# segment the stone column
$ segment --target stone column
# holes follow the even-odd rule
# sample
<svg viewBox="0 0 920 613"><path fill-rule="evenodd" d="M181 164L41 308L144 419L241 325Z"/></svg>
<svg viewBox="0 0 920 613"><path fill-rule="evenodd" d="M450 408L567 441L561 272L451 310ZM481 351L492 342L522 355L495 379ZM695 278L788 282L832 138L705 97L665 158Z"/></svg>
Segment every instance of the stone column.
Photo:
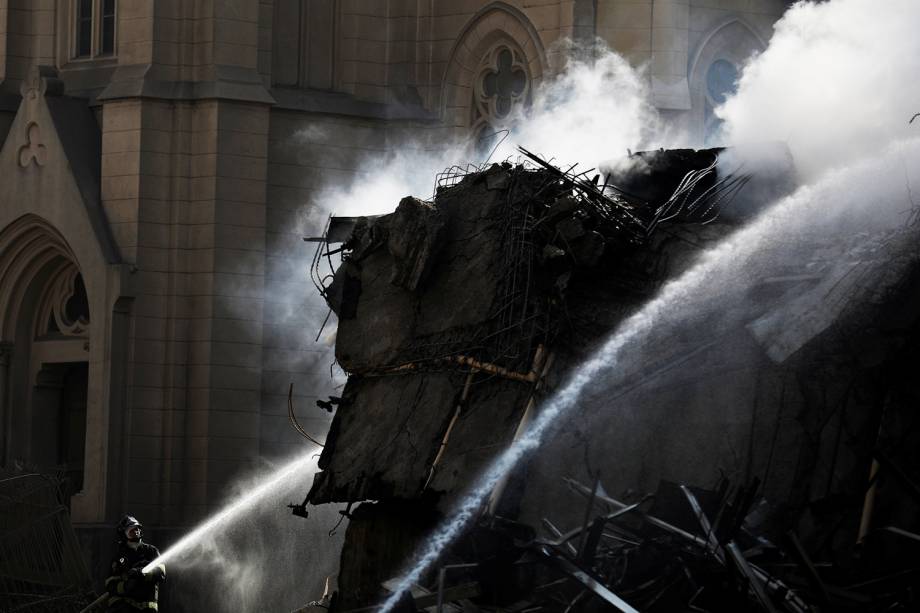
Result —
<svg viewBox="0 0 920 613"><path fill-rule="evenodd" d="M655 0L652 7L651 68L651 82L653 102L657 108L672 110L689 110L691 106L688 78L689 32L689 0Z"/></svg>
<svg viewBox="0 0 920 613"><path fill-rule="evenodd" d="M12 350L12 343L6 342L0 342L0 417L2 420L4 434L0 440L0 465L9 465L10 459L8 456L9 442L9 438L12 434L11 412L8 399L9 393L8 384Z"/></svg>
<svg viewBox="0 0 920 613"><path fill-rule="evenodd" d="M597 35L597 0L575 0L572 9L573 14L572 21L572 38L577 42L587 45L593 50L594 40Z"/></svg>
<svg viewBox="0 0 920 613"><path fill-rule="evenodd" d="M8 12L9 14L8 0L0 0L0 84L2 84L6 76L8 29Z"/></svg>

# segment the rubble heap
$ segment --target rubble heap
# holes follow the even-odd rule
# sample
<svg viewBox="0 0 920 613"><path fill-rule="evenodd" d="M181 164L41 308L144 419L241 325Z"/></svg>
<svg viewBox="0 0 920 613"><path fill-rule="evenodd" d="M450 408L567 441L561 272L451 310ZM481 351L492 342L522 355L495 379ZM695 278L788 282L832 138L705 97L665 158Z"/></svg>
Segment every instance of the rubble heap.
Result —
<svg viewBox="0 0 920 613"><path fill-rule="evenodd" d="M477 450L507 443L517 425L542 368L543 347L553 346L566 326L566 290L577 270L597 269L604 262L606 283L618 288L623 309L649 295L661 280L660 261L651 261L647 249L663 219L705 222L715 217L720 194L712 168L717 150L695 154L706 173L667 207L654 207L597 184L597 178L565 173L541 161L536 168L501 164L441 186L434 204L405 197L392 215L355 219L341 266L324 294L339 320L335 359L349 375L320 463L322 469L308 498L312 503L415 498L423 491L450 492L464 485L468 472L477 470L494 452ZM356 445L351 437L368 437L395 445ZM439 454L448 428L451 442ZM373 433L357 434L372 423ZM461 403L463 419L454 420Z"/></svg>
<svg viewBox="0 0 920 613"><path fill-rule="evenodd" d="M521 611L589 610L712 611L904 610L917 604L910 587L916 569L893 561L918 542L917 419L913 415L920 284L915 224L896 231L825 243L797 234L768 248L787 256L771 258L724 303L722 287L684 319L666 323L618 368L616 386L588 396L536 455L497 489L485 511L404 604L409 610L432 607ZM629 171L608 179L558 168L523 150L527 165L497 164L471 174L455 168L442 175L432 203L405 197L390 216L333 220L321 257L343 256L331 282L319 287L339 319L335 358L350 377L340 397L319 404L335 414L306 503L349 502L349 523L333 609L345 611L378 604L421 540L482 469L523 430L535 409L619 323L757 208L748 174L719 175L716 150L640 153ZM745 206L729 204L738 193Z"/></svg>

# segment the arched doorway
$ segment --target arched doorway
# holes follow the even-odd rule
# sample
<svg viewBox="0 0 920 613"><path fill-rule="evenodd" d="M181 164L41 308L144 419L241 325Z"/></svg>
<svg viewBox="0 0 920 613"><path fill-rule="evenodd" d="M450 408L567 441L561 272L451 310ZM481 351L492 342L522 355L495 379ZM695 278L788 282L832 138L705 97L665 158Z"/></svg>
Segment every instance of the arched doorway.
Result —
<svg viewBox="0 0 920 613"><path fill-rule="evenodd" d="M57 474L63 479L66 494L73 495L83 490L86 447L86 420L89 383L90 304L85 284L74 254L58 232L37 216L25 216L7 227L0 235L0 334L7 358L2 364L0 396L4 423L3 464L11 469Z"/></svg>
<svg viewBox="0 0 920 613"><path fill-rule="evenodd" d="M12 467L16 464L51 464L68 473L79 472L79 465L69 458L80 455L79 444L61 443L66 439L84 440L82 490L71 499L71 516L74 524L94 524L120 513L124 494L126 377L131 367L129 339L134 291L132 268L122 261L100 195L101 133L96 119L84 101L60 95L65 87L49 67L33 67L21 88L22 102L0 150L4 189L0 190L0 467ZM70 319L76 305L66 301L86 293L88 324L75 327L81 316ZM82 398L85 376L85 420L80 419L83 403L67 400L69 408L60 408L65 398ZM53 400L55 421L41 413L42 402ZM85 421L85 439L79 429L63 430L62 424ZM48 324L56 308L63 323Z"/></svg>

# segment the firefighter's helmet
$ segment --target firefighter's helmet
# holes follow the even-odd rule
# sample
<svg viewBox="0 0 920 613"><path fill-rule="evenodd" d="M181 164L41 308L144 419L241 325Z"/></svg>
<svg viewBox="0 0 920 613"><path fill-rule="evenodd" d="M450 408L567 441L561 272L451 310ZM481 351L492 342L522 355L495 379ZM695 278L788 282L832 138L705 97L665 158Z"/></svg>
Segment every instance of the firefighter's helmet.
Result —
<svg viewBox="0 0 920 613"><path fill-rule="evenodd" d="M142 524L134 517L130 515L125 515L118 523L115 529L118 542L127 540L126 531L133 527L137 527L142 528Z"/></svg>

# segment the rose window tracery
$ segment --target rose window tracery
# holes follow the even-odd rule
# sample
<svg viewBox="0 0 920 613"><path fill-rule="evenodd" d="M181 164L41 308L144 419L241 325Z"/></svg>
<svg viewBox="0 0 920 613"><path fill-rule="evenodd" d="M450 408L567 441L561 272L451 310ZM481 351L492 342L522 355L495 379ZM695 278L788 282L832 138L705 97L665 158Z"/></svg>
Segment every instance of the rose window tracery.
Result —
<svg viewBox="0 0 920 613"><path fill-rule="evenodd" d="M480 141L489 140L489 136L507 127L515 111L529 102L531 77L523 53L507 44L498 44L491 48L484 56L476 72L473 91L474 104L471 124L473 133Z"/></svg>

